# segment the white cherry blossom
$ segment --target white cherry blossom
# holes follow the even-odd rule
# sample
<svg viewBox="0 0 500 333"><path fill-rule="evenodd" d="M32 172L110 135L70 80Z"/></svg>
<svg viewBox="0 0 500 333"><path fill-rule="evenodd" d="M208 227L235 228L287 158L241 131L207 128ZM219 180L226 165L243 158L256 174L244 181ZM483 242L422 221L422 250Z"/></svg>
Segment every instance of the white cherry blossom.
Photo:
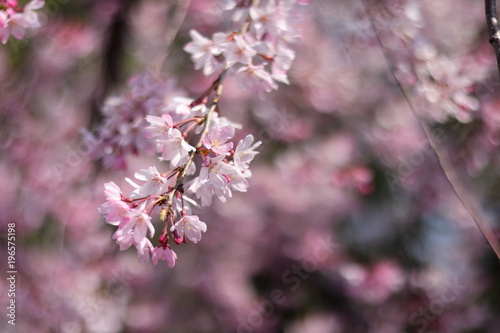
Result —
<svg viewBox="0 0 500 333"><path fill-rule="evenodd" d="M168 160L171 162L171 166L174 167L178 166L183 163L188 159L189 152L193 151L196 149L187 143L184 139L181 133L178 129L174 128L169 130L166 136L161 139L157 139L157 148L161 155L164 160Z"/></svg>
<svg viewBox="0 0 500 333"><path fill-rule="evenodd" d="M173 233L174 229L182 240L185 237L194 243L200 242L202 236L202 232L207 232L207 226L205 222L200 221L199 217L195 215L185 215L170 228Z"/></svg>

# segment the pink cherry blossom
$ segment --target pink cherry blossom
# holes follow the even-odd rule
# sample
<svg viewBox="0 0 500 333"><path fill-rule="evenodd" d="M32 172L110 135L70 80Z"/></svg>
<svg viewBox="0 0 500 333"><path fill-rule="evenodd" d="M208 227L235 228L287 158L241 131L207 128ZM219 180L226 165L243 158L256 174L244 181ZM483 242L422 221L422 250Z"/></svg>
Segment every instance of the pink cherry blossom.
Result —
<svg viewBox="0 0 500 333"><path fill-rule="evenodd" d="M150 240L149 239L144 237L138 241L136 241L135 246L138 253L139 260L142 262L148 262L150 257L150 254L153 250L153 246Z"/></svg>
<svg viewBox="0 0 500 333"><path fill-rule="evenodd" d="M114 170L127 168L127 156L132 155L143 154L152 155L155 151L155 141L148 137L151 133L151 129L146 130L151 124L146 120L146 116L160 116L162 111L171 101L173 89L170 81L153 77L152 73L146 72L130 79L128 83L128 91L121 95L107 98L104 104L103 111L105 118L102 124L92 133L86 131L85 140L90 149L86 154L94 159L102 159L103 163L106 168Z"/></svg>
<svg viewBox="0 0 500 333"><path fill-rule="evenodd" d="M238 70L238 74L237 78L240 86L245 89L249 89L254 91L258 91L263 90L269 92L278 88L277 84L276 84L271 76L265 69L265 64L254 65L250 65L242 67Z"/></svg>
<svg viewBox="0 0 500 333"><path fill-rule="evenodd" d="M155 232L154 227L151 222L151 217L147 214L136 209L132 209L129 213L130 220L124 221L123 226L123 234L133 233L134 242L139 243L146 238L147 233L148 229L152 238Z"/></svg>
<svg viewBox="0 0 500 333"><path fill-rule="evenodd" d="M122 228L118 228L113 235L113 239L115 239L117 244L118 244L121 251L123 251L127 249L134 244L134 237L132 232L125 232Z"/></svg>
<svg viewBox="0 0 500 333"><path fill-rule="evenodd" d="M173 127L173 122L172 117L168 114L164 114L160 117L151 115L147 115L146 120L151 124L144 129L144 135L148 138L153 138L166 136L165 135L169 132L167 131Z"/></svg>
<svg viewBox="0 0 500 333"><path fill-rule="evenodd" d="M44 6L45 3L44 0L31 0L24 8L24 18L27 24L27 27L38 28L39 28L41 24L39 20L38 14L34 11L40 9Z"/></svg>
<svg viewBox="0 0 500 333"><path fill-rule="evenodd" d="M162 247L164 246L158 246L153 250L151 258L153 265L157 265L158 261L163 260L167 261L169 268L173 268L177 259L177 256L175 252L168 246Z"/></svg>
<svg viewBox="0 0 500 333"><path fill-rule="evenodd" d="M3 44L7 43L8 39L11 35L17 39L23 39L25 34L25 30L31 28L40 28L39 14L34 11L41 8L45 5L43 0L32 0L22 9L18 7L18 3L15 1L9 1L5 4L6 8L0 9L0 39Z"/></svg>
<svg viewBox="0 0 500 333"><path fill-rule="evenodd" d="M252 28L253 28L258 39L262 39L265 33L271 36L278 36L281 31L286 31L288 27L286 17L283 16L283 11L281 10L281 6L276 5L275 1L269 1L265 8L260 8L252 7L249 12L253 22Z"/></svg>
<svg viewBox="0 0 500 333"><path fill-rule="evenodd" d="M272 74L272 78L276 80L284 83L289 84L289 79L288 81L287 73L290 68L295 57L295 52L291 49L287 47L282 44L280 44L277 49L276 55L274 56L273 61L271 66Z"/></svg>
<svg viewBox="0 0 500 333"><path fill-rule="evenodd" d="M239 141L235 149L234 156L234 163L236 170L242 174L242 175L246 175L251 174L249 170L249 164L254 158L258 153L258 152L254 150L262 144L260 141L254 143L254 139L253 135L249 134L243 139Z"/></svg>
<svg viewBox="0 0 500 333"><path fill-rule="evenodd" d="M199 217L195 215L185 215L170 228L173 233L174 229L182 240L185 237L194 243L198 243L201 239L202 235L202 232L206 232L207 228L206 223L200 221Z"/></svg>
<svg viewBox="0 0 500 333"><path fill-rule="evenodd" d="M188 188L191 192L195 193L196 197L201 200L202 207L211 205L213 195L217 196L221 202L226 202L228 198L232 197L232 189L242 192L246 191L248 184L244 176L240 174L234 166L223 161L224 156L222 156L212 158L208 158L202 166L199 176L191 181Z"/></svg>
<svg viewBox="0 0 500 333"><path fill-rule="evenodd" d="M113 182L109 182L105 184L105 193L108 200L98 208L99 213L103 215L108 223L114 225L118 225L122 220L128 219L127 215L130 209L129 205L122 201L122 194L120 188Z"/></svg>
<svg viewBox="0 0 500 333"><path fill-rule="evenodd" d="M220 62L216 57L221 54L222 51L219 45L214 41L202 36L202 35L195 30L191 30L190 35L193 41L187 44L184 48L185 51L192 54L192 59L195 64L195 69L203 68L203 72L205 75L209 75L213 73L220 68L222 64Z"/></svg>
<svg viewBox="0 0 500 333"><path fill-rule="evenodd" d="M203 144L206 148L211 150L215 153L221 155L227 155L233 147L233 142L225 143L234 136L235 128L228 126L221 127L213 126L208 133L203 139Z"/></svg>
<svg viewBox="0 0 500 333"><path fill-rule="evenodd" d="M184 139L181 133L178 129L174 128L170 129L165 137L156 140L157 144L157 148L161 155L163 159L171 162L171 166L174 167L178 166L186 161L188 157L189 152L193 151L196 149L188 144Z"/></svg>
<svg viewBox="0 0 500 333"><path fill-rule="evenodd" d="M143 169L135 173L135 178L141 181L146 182L136 190L139 197L142 197L152 195L159 195L165 192L169 189L169 186L173 186L172 180L176 180L173 178L169 179L161 175L155 166L151 166L147 169Z"/></svg>
<svg viewBox="0 0 500 333"><path fill-rule="evenodd" d="M250 64L252 61L252 59L257 53L247 42L242 36L238 35L233 37L233 40L228 42L223 45L223 54L225 58L226 63L226 67L230 67L237 63L240 63L246 65Z"/></svg>

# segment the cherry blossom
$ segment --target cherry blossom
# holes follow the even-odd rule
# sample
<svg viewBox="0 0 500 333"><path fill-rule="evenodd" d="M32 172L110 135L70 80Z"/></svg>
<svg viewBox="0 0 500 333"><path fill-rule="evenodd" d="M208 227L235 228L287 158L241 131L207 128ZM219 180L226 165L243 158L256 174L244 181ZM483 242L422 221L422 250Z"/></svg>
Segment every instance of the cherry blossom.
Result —
<svg viewBox="0 0 500 333"><path fill-rule="evenodd" d="M144 129L144 136L149 137L147 138L161 137L165 136L168 132L173 126L173 122L172 117L168 114L164 114L160 117L150 115L146 115L146 119L151 125Z"/></svg>
<svg viewBox="0 0 500 333"><path fill-rule="evenodd" d="M107 197L107 201L99 207L98 212L104 216L109 224L116 225L120 224L120 222L128 218L128 213L130 210L130 206L121 200L123 196L118 186L113 182L109 182L105 184L105 193Z"/></svg>
<svg viewBox="0 0 500 333"><path fill-rule="evenodd" d="M0 39L3 44L6 44L11 34L15 39L20 39L24 38L26 28L27 29L40 27L39 15L34 11L44 7L44 0L32 0L23 8L18 7L17 1L7 1L0 9Z"/></svg>
<svg viewBox="0 0 500 333"><path fill-rule="evenodd" d="M135 178L145 182L142 186L138 187L133 193L132 195L136 194L136 196L141 197L152 195L158 195L167 191L170 187L174 185L168 178L162 176L158 171L155 166L151 166L147 169L143 169L135 173Z"/></svg>
<svg viewBox="0 0 500 333"><path fill-rule="evenodd" d="M127 249L134 244L134 237L133 233L129 232L124 232L123 228L118 228L113 235L113 239L115 239L117 244L118 244L121 251L123 251Z"/></svg>
<svg viewBox="0 0 500 333"><path fill-rule="evenodd" d="M136 209L134 209L129 212L129 221L124 221L123 226L123 234L133 233L135 243L138 243L145 239L148 231L150 232L150 237L153 237L155 231L154 227L151 222L151 217L147 214Z"/></svg>
<svg viewBox="0 0 500 333"><path fill-rule="evenodd" d="M233 37L233 40L228 42L223 45L223 52L225 59L227 67L232 67L234 64L239 63L247 65L251 63L253 58L257 53L247 42L242 36L238 35Z"/></svg>
<svg viewBox="0 0 500 333"><path fill-rule="evenodd" d="M238 83L240 87L256 91L265 90L263 91L269 92L278 88L272 77L265 69L265 64L261 64L257 65L250 65L242 67L238 70ZM281 76L280 80L284 80Z"/></svg>
<svg viewBox="0 0 500 333"><path fill-rule="evenodd" d="M177 256L175 252L168 246L162 247L164 246L158 246L153 250L151 258L153 265L157 265L158 261L163 260L167 261L169 268L173 268L177 259Z"/></svg>
<svg viewBox="0 0 500 333"><path fill-rule="evenodd" d="M161 155L163 159L171 161L171 165L174 167L184 163L187 159L190 151L195 151L195 148L188 144L184 139L181 132L175 128L168 131L166 137L156 140L157 144L157 148Z"/></svg>
<svg viewBox="0 0 500 333"><path fill-rule="evenodd" d="M150 254L153 250L153 246L151 242L148 238L144 237L145 238L142 238L138 241L136 241L135 246L137 250L139 259L142 262L148 262L150 257Z"/></svg>
<svg viewBox="0 0 500 333"><path fill-rule="evenodd" d="M260 141L254 143L254 139L253 135L249 134L243 139L239 141L235 149L234 156L234 164L237 171L242 174L249 174L249 164L254 158L258 153L255 149L261 145Z"/></svg>
<svg viewBox="0 0 500 333"><path fill-rule="evenodd" d="M215 32L210 40L192 28L189 33L192 41L185 45L184 51L189 53L196 69L203 69L203 74L207 76L218 73L210 86L196 98L188 97L169 83L161 80L147 72L130 79L128 91L120 95L108 98L103 109L106 119L96 135L85 133L86 139L93 147L89 155L103 160L105 168L125 168L128 154L151 154L156 151L159 161L168 161L169 169L164 170L151 165L134 173L135 181L124 178L134 189L126 196L114 183L106 183L105 188L107 201L98 208L108 223L119 227L113 236L122 250L134 245L141 261L148 261L150 254L155 265L161 260L166 260L169 267L173 267L177 257L168 243L171 236L177 245L189 241L197 244L208 227L192 211L200 206L211 206L214 196L224 203L233 196L233 191L246 192L249 185L248 178L252 175L249 166L262 142L254 142L254 135L248 135L235 146L231 140L242 126L234 122L222 112L219 102L223 95L222 90L223 82L228 75L235 75L240 86L254 90L269 92L278 88L276 81L289 83L287 73L296 54L288 45L291 28L288 24L292 3L270 1L263 7L249 1L223 2L223 8L235 10L235 15L244 14L246 18L239 30ZM159 237L159 245L154 247L149 239L154 236L153 216L159 211L159 221L164 224L163 231Z"/></svg>
<svg viewBox="0 0 500 333"><path fill-rule="evenodd" d="M221 38L214 36L214 40L211 40L204 37L198 32L195 30L191 30L190 35L193 41L187 44L184 48L185 51L192 54L192 59L195 64L195 69L203 68L203 72L205 75L209 75L213 73L219 69L222 65L216 57L221 54L222 51L221 46L214 41ZM224 39L226 37L221 37Z"/></svg>

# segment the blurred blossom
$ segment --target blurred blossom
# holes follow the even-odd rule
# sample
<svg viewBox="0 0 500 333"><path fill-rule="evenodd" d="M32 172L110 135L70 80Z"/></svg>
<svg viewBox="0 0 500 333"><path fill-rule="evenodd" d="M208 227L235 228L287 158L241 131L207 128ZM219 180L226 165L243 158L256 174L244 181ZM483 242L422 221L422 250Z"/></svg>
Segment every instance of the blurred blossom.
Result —
<svg viewBox="0 0 500 333"><path fill-rule="evenodd" d="M17 1L11 1L7 0L0 3L0 39L2 44L6 44L10 36L13 36L14 38L19 40L24 38L25 34L25 29L34 28L40 28L40 22L36 10L42 8L45 4L43 0L32 0L23 7L19 7Z"/></svg>
<svg viewBox="0 0 500 333"><path fill-rule="evenodd" d="M384 301L394 293L398 291L403 287L404 281L403 273L396 263L390 262L381 262L369 268L354 264L350 264L339 267L339 272L346 280L350 286L349 288L354 297L359 298L366 302L378 304Z"/></svg>

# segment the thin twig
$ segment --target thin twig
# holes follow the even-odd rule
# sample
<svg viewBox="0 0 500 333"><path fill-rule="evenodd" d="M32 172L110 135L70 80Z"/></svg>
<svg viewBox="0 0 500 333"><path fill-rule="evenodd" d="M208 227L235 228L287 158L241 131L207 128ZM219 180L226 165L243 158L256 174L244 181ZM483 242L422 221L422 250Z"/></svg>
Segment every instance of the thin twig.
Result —
<svg viewBox="0 0 500 333"><path fill-rule="evenodd" d="M476 202L470 195L466 187L462 182L449 159L445 150L438 142L433 133L428 123L423 120L418 114L414 107L408 94L396 74L395 70L385 47L383 43L378 30L368 9L363 0L361 1L372 29L376 36L388 67L398 86L407 101L412 112L418 121L424 132L437 158L446 178L459 200L469 213L493 250L500 260L500 244L486 222Z"/></svg>
<svg viewBox="0 0 500 333"><path fill-rule="evenodd" d="M129 25L127 21L128 16L134 5L136 4L137 0L122 0L119 8L111 20L104 34L102 44L102 61L100 74L91 101L91 110L88 122L89 128L93 128L103 120L102 109L102 104L110 89L122 81L121 68L124 53L124 45L129 33Z"/></svg>
<svg viewBox="0 0 500 333"><path fill-rule="evenodd" d="M189 7L190 0L182 0L177 2L175 6L173 17L170 18L170 23L165 34L165 53L162 57L158 63L156 67L156 74L159 76L167 59L171 52L171 48L179 30L183 23Z"/></svg>
<svg viewBox="0 0 500 333"><path fill-rule="evenodd" d="M496 0L485 0L485 5L486 19L490 37L489 42L493 46L496 56L498 69L500 75L500 32L499 23L497 18L496 5Z"/></svg>

